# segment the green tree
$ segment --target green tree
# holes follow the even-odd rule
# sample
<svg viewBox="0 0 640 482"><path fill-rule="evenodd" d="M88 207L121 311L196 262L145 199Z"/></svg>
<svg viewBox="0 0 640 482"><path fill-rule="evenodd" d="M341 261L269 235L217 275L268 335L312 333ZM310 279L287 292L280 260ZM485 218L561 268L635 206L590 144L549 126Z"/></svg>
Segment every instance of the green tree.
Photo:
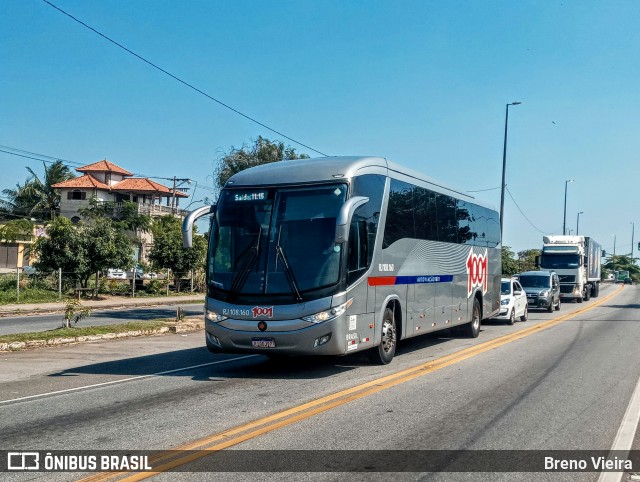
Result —
<svg viewBox="0 0 640 482"><path fill-rule="evenodd" d="M115 228L125 231L134 231L132 232L142 231L146 232L150 230L151 226L151 218L150 216L139 213L137 203L126 201L119 203L110 201L102 202L95 196L90 199L88 207L79 210L80 215L93 221L103 218L109 218Z"/></svg>
<svg viewBox="0 0 640 482"><path fill-rule="evenodd" d="M30 175L23 185L17 184L15 189L5 189L2 193L9 199L2 202L2 208L14 216L22 216L35 217L41 220L49 220L54 219L59 211L60 196L52 186L57 183L73 178L74 176L68 167L58 160L48 166L43 162L44 172L43 181L30 167L26 167Z"/></svg>
<svg viewBox="0 0 640 482"><path fill-rule="evenodd" d="M196 228L194 225L193 248L184 248L182 245L181 222L178 218L171 216L164 216L159 218L155 218L151 228L154 238L154 242L149 254L149 259L157 270L170 268L174 274L185 273L193 269L204 268L207 246L207 242L206 237L195 235ZM178 283L176 288L180 288Z"/></svg>
<svg viewBox="0 0 640 482"><path fill-rule="evenodd" d="M108 219L105 218L96 220L92 225L80 226L83 236L85 252L87 257L87 269L88 275L111 268L116 268L125 269L132 268L135 263L133 256L133 248L130 241L125 233L113 226L113 223ZM82 286L86 286L86 282Z"/></svg>
<svg viewBox="0 0 640 482"><path fill-rule="evenodd" d="M0 226L0 243L7 244L13 244L20 240L29 240L33 231L33 225L30 221L23 219L14 219Z"/></svg>
<svg viewBox="0 0 640 482"><path fill-rule="evenodd" d="M298 154L295 149L280 142L274 142L260 136L255 140L253 145L243 145L240 149L233 147L219 159L215 171L216 181L219 187L223 187L229 178L235 174L248 168L264 164L285 160L291 160L309 158L306 154Z"/></svg>
<svg viewBox="0 0 640 482"><path fill-rule="evenodd" d="M46 227L46 236L38 238L32 248L37 260L34 264L35 268L42 271L51 271L61 269L65 280L75 279L75 273L87 270L86 261L81 234L77 228L69 219L63 217L59 217Z"/></svg>
<svg viewBox="0 0 640 482"><path fill-rule="evenodd" d="M62 270L65 280L74 280L83 287L87 287L90 276L95 273L110 268L128 269L134 265L132 246L125 234L113 227L110 220L106 219L99 220L91 225L78 224L74 225L68 218L58 217L47 228L47 236L38 239L33 248L38 260L33 266L37 269L43 271Z"/></svg>
<svg viewBox="0 0 640 482"><path fill-rule="evenodd" d="M537 269L536 268L535 258L541 255L541 249L529 249L518 252L518 264L520 272L528 271Z"/></svg>
<svg viewBox="0 0 640 482"><path fill-rule="evenodd" d="M501 251L502 261L502 272L503 276L508 277L512 276L519 272L517 260L515 258L515 254L509 246L503 246Z"/></svg>

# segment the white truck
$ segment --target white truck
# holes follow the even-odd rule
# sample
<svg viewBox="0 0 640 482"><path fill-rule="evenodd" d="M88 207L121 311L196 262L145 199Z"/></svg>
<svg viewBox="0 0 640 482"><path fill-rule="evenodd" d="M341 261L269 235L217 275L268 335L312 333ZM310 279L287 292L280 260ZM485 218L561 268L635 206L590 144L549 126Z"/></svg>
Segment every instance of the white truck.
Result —
<svg viewBox="0 0 640 482"><path fill-rule="evenodd" d="M599 295L601 275L601 262L602 250L601 245L591 238L584 236L569 236L553 235L543 237L543 245L539 263L540 269L554 271L558 274L560 285L560 296L563 301L575 300L581 303Z"/></svg>

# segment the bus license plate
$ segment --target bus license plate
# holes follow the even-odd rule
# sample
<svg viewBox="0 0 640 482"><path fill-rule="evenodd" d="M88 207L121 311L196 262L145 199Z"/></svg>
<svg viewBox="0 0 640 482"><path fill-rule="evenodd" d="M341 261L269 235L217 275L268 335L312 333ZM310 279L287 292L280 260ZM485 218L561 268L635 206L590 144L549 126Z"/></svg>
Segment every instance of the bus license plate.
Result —
<svg viewBox="0 0 640 482"><path fill-rule="evenodd" d="M252 346L258 348L274 348L276 347L275 340L272 338L253 338L252 341Z"/></svg>

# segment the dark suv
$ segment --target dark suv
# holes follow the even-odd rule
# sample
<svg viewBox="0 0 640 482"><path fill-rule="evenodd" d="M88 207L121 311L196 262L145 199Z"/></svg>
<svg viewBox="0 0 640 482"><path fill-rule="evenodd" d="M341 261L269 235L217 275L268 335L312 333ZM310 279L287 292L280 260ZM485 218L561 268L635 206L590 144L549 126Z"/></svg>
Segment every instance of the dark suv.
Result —
<svg viewBox="0 0 640 482"><path fill-rule="evenodd" d="M560 286L557 274L553 271L529 271L516 275L526 294L529 308L538 308L545 309L551 313L554 309L559 310L561 305L560 294Z"/></svg>

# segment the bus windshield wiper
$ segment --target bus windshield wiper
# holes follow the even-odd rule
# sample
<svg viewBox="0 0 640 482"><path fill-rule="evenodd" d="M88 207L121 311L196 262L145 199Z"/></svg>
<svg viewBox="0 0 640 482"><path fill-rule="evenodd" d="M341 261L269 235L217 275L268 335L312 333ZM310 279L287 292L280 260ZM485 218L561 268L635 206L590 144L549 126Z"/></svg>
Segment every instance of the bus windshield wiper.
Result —
<svg viewBox="0 0 640 482"><path fill-rule="evenodd" d="M302 302L303 301L298 288L293 271L289 264L282 247L279 243L276 248L276 259L281 257L284 272L288 282L298 302Z"/></svg>
<svg viewBox="0 0 640 482"><path fill-rule="evenodd" d="M258 234L256 243L249 248L241 257L243 260L242 264L233 280L230 292L231 297L234 298L242 288L246 282L251 271L259 258L259 252L262 228L260 226L260 230Z"/></svg>

